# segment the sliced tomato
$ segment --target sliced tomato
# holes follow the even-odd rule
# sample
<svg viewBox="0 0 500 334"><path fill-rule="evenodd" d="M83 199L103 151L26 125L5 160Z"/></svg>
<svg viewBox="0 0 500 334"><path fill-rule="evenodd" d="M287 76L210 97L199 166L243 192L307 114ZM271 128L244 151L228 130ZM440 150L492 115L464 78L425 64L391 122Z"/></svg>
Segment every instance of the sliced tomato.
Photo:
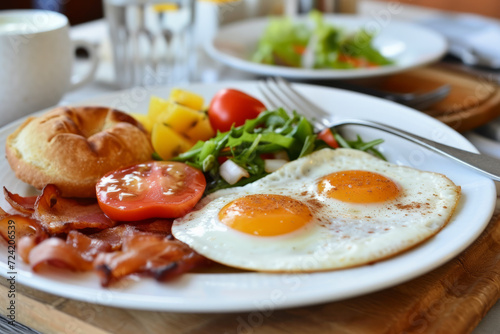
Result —
<svg viewBox="0 0 500 334"><path fill-rule="evenodd" d="M360 57L355 57L342 53L341 53L338 58L339 61L344 62L349 64L355 68L378 67L378 65Z"/></svg>
<svg viewBox="0 0 500 334"><path fill-rule="evenodd" d="M140 164L121 169L107 174L97 183L96 188L97 197L100 207L109 218L119 221L133 221L151 218L176 218L184 215L192 209L202 196L206 186L206 181L202 172L183 163L166 161L156 161Z"/></svg>
<svg viewBox="0 0 500 334"><path fill-rule="evenodd" d="M306 46L304 45L293 45L293 48L296 53L302 55L306 50Z"/></svg>
<svg viewBox="0 0 500 334"><path fill-rule="evenodd" d="M337 148L340 146L339 145L333 134L329 128L325 128L325 129L321 131L318 135L318 139L319 139L323 140L326 144L333 148Z"/></svg>
<svg viewBox="0 0 500 334"><path fill-rule="evenodd" d="M247 94L238 90L232 89L223 89L216 94L211 101L208 112L209 120L213 128L222 132L230 131L232 125L239 126L244 124L247 119L253 119L257 117L259 113L265 110L265 106L262 102Z"/></svg>

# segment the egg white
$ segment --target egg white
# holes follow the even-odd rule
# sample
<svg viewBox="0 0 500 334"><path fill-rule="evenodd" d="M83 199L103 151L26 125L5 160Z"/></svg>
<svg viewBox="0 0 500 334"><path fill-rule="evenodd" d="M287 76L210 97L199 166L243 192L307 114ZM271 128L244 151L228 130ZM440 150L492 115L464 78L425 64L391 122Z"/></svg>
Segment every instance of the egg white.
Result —
<svg viewBox="0 0 500 334"><path fill-rule="evenodd" d="M177 239L183 241L205 257L229 266L256 271L305 272L336 269L362 265L393 256L430 238L445 226L451 217L460 197L460 188L443 175L419 170L386 162L361 151L348 149L324 149L287 164L274 173L246 186L218 191L201 200L192 212L174 221L172 232ZM225 205L236 199L251 194L275 194L288 196L308 205L314 216L312 221L301 229L284 235L271 237L254 236L232 229L219 221L218 213ZM400 194L396 199L379 203L360 204L343 202L324 196L317 191L317 180L323 176L342 170L365 170L381 174L395 181L400 188Z"/></svg>

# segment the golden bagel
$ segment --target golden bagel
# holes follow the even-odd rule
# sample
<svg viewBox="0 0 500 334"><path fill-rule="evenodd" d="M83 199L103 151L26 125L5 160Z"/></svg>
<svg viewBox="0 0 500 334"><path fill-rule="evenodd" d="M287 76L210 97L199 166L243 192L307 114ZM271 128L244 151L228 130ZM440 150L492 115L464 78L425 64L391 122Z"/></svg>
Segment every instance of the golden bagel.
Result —
<svg viewBox="0 0 500 334"><path fill-rule="evenodd" d="M95 197L95 186L98 180L106 173L119 168L150 160L153 151L148 134L140 124L132 117L120 111L105 107L59 107L39 117L30 117L13 133L7 138L6 147L6 154L9 164L19 179L39 189L48 184L55 184L61 191L63 196L70 197Z"/></svg>

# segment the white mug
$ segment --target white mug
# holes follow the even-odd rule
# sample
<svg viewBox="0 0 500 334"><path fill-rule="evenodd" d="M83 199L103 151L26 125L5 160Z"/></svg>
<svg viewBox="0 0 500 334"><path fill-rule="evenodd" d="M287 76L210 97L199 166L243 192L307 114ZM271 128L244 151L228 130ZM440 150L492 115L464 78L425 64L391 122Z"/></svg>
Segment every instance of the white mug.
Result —
<svg viewBox="0 0 500 334"><path fill-rule="evenodd" d="M69 36L69 25L67 17L56 12L41 10L9 10L0 12L0 126L31 113L57 104L65 93L87 83L92 79L97 67L97 56L94 47L85 41L72 41ZM87 50L91 64L89 72L78 78L72 77L72 67L77 46Z"/></svg>

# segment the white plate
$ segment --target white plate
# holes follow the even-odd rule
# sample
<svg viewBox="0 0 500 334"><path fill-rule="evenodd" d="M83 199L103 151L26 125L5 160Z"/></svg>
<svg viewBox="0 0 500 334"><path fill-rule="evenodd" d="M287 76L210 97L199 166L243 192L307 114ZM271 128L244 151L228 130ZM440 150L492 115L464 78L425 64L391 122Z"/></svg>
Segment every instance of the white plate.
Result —
<svg viewBox="0 0 500 334"><path fill-rule="evenodd" d="M421 169L444 173L462 188L463 196L451 221L440 233L422 245L396 257L374 264L350 269L319 273L295 275L251 273L229 273L187 274L172 283L161 283L148 279L119 284L110 290L101 288L95 273L75 274L55 270L50 274L39 275L32 273L28 266L16 260L17 282L37 289L74 299L124 308L192 312L230 312L246 310L268 310L331 301L359 295L389 287L423 274L445 263L466 248L482 231L491 217L495 202L495 189L492 181L457 164L398 138L366 128L356 127L347 130L351 133L359 133L366 139L385 138L386 142L380 146L390 161L414 166ZM457 132L428 116L397 104L355 93L329 88L306 85L295 85L299 90L340 118L362 118L375 120L465 149L475 151L474 147ZM151 94L166 97L170 91L168 87L150 89L136 88L81 103L89 105L106 105L132 111L146 112ZM203 95L207 101L220 89L230 87L240 89L260 98L255 82L230 82L210 85L197 84L188 86L188 89ZM0 183L11 191L23 194L32 193L32 189L16 179L7 163L4 159L0 164ZM3 144L8 136L22 121L18 121L0 129L0 140ZM8 275L6 248L1 246L0 275ZM0 204L4 208L7 204L2 197Z"/></svg>
<svg viewBox="0 0 500 334"><path fill-rule="evenodd" d="M465 137L473 144L477 147L480 152L499 159L500 164L500 142L489 138L481 134L476 132L470 131L465 134Z"/></svg>
<svg viewBox="0 0 500 334"><path fill-rule="evenodd" d="M356 31L363 27L368 31L377 33L373 43L381 53L394 61L393 65L383 66L372 68L348 69L307 69L261 64L250 61L251 56L256 49L256 45L268 23L268 18L251 19L228 25L222 26L213 40L209 41L205 44L206 50L214 59L232 67L252 73L268 76L279 76L300 79L345 79L377 76L390 74L431 63L441 58L447 50L447 43L444 37L428 29L409 23L396 21L393 17L387 20L378 20L372 17L344 15L324 15L324 21L349 31Z"/></svg>

